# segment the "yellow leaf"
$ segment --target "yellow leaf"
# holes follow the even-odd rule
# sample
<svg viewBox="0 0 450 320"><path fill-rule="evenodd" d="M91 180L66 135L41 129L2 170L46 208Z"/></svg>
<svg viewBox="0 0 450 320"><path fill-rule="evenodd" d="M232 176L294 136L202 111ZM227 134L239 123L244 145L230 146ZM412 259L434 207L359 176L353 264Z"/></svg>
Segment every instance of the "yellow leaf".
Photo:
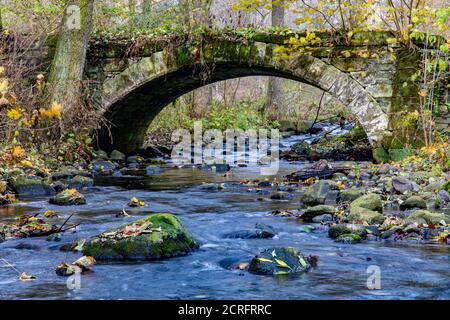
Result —
<svg viewBox="0 0 450 320"><path fill-rule="evenodd" d="M257 260L259 260L263 262L273 263L273 261L272 260L260 257L258 257Z"/></svg>
<svg viewBox="0 0 450 320"><path fill-rule="evenodd" d="M290 268L287 264L287 263L282 260L278 259L275 259L275 262L276 260L278 266L285 268L289 268L290 270Z"/></svg>

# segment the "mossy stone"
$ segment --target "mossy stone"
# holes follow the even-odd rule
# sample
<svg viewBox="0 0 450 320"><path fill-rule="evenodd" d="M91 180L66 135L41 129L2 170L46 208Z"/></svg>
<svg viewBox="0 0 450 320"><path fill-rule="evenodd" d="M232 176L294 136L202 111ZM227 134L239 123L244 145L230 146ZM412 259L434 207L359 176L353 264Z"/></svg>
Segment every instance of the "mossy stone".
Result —
<svg viewBox="0 0 450 320"><path fill-rule="evenodd" d="M120 239L115 241L102 239L101 235L93 238L86 244L83 251L84 255L92 256L99 261L145 260L155 260L185 255L199 246L185 229L180 220L175 215L164 213L158 213L142 219L142 223L151 222L153 230L159 230L148 234L144 234ZM124 228L129 225L137 222L134 222L114 229L108 232L114 232Z"/></svg>

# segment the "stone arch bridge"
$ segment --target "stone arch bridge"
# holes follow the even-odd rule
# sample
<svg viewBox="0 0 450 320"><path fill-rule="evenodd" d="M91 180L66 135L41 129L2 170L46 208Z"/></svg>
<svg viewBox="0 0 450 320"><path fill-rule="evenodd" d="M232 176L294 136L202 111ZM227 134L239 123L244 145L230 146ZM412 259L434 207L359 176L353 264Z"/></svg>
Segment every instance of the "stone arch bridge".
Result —
<svg viewBox="0 0 450 320"><path fill-rule="evenodd" d="M308 48L309 54L294 55L288 60L281 60L275 48L285 46L286 40L293 35L255 34L246 38L232 34L208 35L197 41L189 41L178 38L166 43L151 41L140 41L124 39L104 40L93 40L90 46L85 76L92 81L95 99L111 126L110 130L104 129L99 136L100 147L108 151L115 149L128 153L141 146L147 130L153 118L168 104L182 95L209 83L239 77L261 75L282 77L306 83L326 91L348 107L363 127L373 147L387 147L400 129L392 115L403 109L414 109L418 103L417 86L402 86L419 67L420 53L405 49L395 43L390 32L362 32L354 34L351 43L346 44L328 34L318 34L322 41Z"/></svg>

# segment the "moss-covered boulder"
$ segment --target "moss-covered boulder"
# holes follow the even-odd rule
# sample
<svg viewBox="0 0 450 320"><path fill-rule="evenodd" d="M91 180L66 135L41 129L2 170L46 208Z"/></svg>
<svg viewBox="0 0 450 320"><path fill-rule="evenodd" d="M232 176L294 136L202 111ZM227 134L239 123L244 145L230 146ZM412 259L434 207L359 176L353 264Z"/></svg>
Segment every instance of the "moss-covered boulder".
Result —
<svg viewBox="0 0 450 320"><path fill-rule="evenodd" d="M290 247L282 247L280 248L270 248L265 250L251 260L248 271L255 274L264 275L278 275L304 272L309 270L311 266L306 257L303 256L297 249Z"/></svg>
<svg viewBox="0 0 450 320"><path fill-rule="evenodd" d="M9 182L12 187L20 197L33 197L50 196L55 194L55 190L52 188L47 179L43 178L33 177L27 177L18 175L10 178Z"/></svg>
<svg viewBox="0 0 450 320"><path fill-rule="evenodd" d="M368 233L366 227L360 224L338 224L331 226L328 231L328 235L332 238L336 238L342 235L349 234L356 234L360 236L364 236Z"/></svg>
<svg viewBox="0 0 450 320"><path fill-rule="evenodd" d="M304 192L300 198L301 202L308 206L312 206L317 205L324 204L327 196L331 189L331 185L336 182L325 180L320 180L311 186Z"/></svg>
<svg viewBox="0 0 450 320"><path fill-rule="evenodd" d="M360 207L351 207L350 212L351 213L347 216L347 220L350 221L354 222L358 221L362 221L366 222L370 224L381 224L384 220L384 216L378 212Z"/></svg>
<svg viewBox="0 0 450 320"><path fill-rule="evenodd" d="M350 189L345 189L340 191L338 199L339 199L339 202L351 202L362 196L364 193L364 191L358 188L348 188Z"/></svg>
<svg viewBox="0 0 450 320"><path fill-rule="evenodd" d="M442 213L432 212L425 210L419 210L415 211L410 215L406 218L406 223L416 223L420 224L424 223L429 224L439 224L443 220L446 224L450 223L450 216L447 215Z"/></svg>
<svg viewBox="0 0 450 320"><path fill-rule="evenodd" d="M309 222L314 220L312 218L326 214L333 215L335 214L336 210L334 206L326 205L318 205L309 208L305 210L304 214L300 217L304 220Z"/></svg>
<svg viewBox="0 0 450 320"><path fill-rule="evenodd" d="M300 156L304 156L307 157L311 156L312 152L312 149L309 143L303 140L299 142L294 144L291 148L291 151L296 152L294 153Z"/></svg>
<svg viewBox="0 0 450 320"><path fill-rule="evenodd" d="M163 213L158 213L137 221L133 222L103 233L91 239L84 247L83 255L93 256L97 261L146 260L155 260L185 255L199 246L185 229L179 219L174 215Z"/></svg>
<svg viewBox="0 0 450 320"><path fill-rule="evenodd" d="M82 205L86 204L86 200L83 194L82 194L75 189L67 189L65 190L60 192L55 196L49 199L50 204L61 205Z"/></svg>
<svg viewBox="0 0 450 320"><path fill-rule="evenodd" d="M371 193L373 194L369 194L362 196L351 202L350 207L359 207L374 211L381 213L383 213L383 204L381 199L379 195L375 194Z"/></svg>
<svg viewBox="0 0 450 320"><path fill-rule="evenodd" d="M418 196L412 196L408 198L400 205L400 209L403 210L411 209L415 208L420 209L427 209L427 206L426 202L422 197Z"/></svg>

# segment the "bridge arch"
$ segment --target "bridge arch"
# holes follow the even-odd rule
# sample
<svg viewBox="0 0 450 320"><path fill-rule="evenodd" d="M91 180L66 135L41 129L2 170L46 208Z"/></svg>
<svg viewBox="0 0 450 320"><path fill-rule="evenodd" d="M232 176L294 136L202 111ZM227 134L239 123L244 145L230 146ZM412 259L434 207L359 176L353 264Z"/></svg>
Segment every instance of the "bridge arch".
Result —
<svg viewBox="0 0 450 320"><path fill-rule="evenodd" d="M105 117L111 124L111 130L102 130L99 137L100 148L108 151L115 149L128 153L141 146L150 123L159 112L168 104L184 94L210 83L235 78L249 76L273 76L285 78L309 84L327 92L349 108L364 129L372 146L377 147L388 129L389 119L375 98L353 77L319 58L307 54L286 61L278 59L275 50L276 44L257 42L249 44L223 41L219 43L209 43L200 50L183 48L173 52L159 51L145 57L138 58L124 70L104 81L101 91L101 102Z"/></svg>

